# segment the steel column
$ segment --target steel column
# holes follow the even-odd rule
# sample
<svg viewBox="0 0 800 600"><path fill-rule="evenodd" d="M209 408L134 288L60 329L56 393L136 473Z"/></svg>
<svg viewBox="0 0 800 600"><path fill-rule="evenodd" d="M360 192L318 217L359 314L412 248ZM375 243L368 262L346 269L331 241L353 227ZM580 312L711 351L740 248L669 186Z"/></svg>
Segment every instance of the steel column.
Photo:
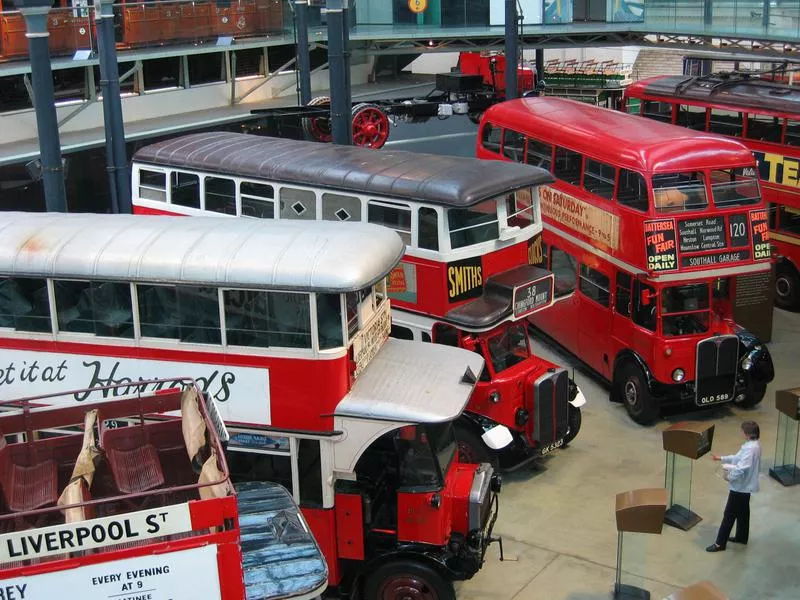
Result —
<svg viewBox="0 0 800 600"><path fill-rule="evenodd" d="M345 48L347 41L344 37L344 0L327 0L328 48L330 88L331 104L330 102L332 140L334 144L347 145L352 145L352 127L350 93L348 82Z"/></svg>
<svg viewBox="0 0 800 600"><path fill-rule="evenodd" d="M505 100L518 98L517 81L518 48L517 15L517 11L516 0L505 0Z"/></svg>
<svg viewBox="0 0 800 600"><path fill-rule="evenodd" d="M544 64L544 48L535 48L535 65L537 81L534 82L534 89L537 89L539 82L544 82L545 69Z"/></svg>
<svg viewBox="0 0 800 600"><path fill-rule="evenodd" d="M299 83L300 101L302 105L307 105L311 100L311 85L310 62L308 34L308 0L294 0L295 8L297 32L297 61L299 77Z"/></svg>
<svg viewBox="0 0 800 600"><path fill-rule="evenodd" d="M63 165L62 161L49 48L48 13L50 7L22 7L21 11L25 20L28 40L34 105L39 141L40 155L46 210L53 212L67 212L67 207Z"/></svg>

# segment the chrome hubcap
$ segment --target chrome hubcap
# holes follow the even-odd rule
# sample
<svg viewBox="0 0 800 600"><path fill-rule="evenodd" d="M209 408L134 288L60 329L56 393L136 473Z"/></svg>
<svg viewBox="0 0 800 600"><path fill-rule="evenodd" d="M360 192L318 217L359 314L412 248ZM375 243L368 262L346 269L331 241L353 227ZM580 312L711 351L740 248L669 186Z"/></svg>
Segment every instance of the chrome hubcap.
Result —
<svg viewBox="0 0 800 600"><path fill-rule="evenodd" d="M636 405L637 401L637 392L636 387L633 381L627 381L625 384L624 391L625 399L628 404L632 406Z"/></svg>
<svg viewBox="0 0 800 600"><path fill-rule="evenodd" d="M789 296L791 292L791 285L788 280L784 277L778 277L776 280L776 292L780 297L784 298Z"/></svg>

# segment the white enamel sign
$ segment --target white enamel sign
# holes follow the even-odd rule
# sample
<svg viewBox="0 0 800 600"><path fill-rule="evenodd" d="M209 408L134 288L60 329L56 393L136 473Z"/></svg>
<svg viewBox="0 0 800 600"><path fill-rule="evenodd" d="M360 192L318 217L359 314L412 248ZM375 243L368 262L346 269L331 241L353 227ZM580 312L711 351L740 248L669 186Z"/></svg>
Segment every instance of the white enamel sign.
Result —
<svg viewBox="0 0 800 600"><path fill-rule="evenodd" d="M4 579L0 584L4 600L52 600L56 598L73 598L87 600L221 600L216 544L198 548L156 555L148 555L37 575Z"/></svg>
<svg viewBox="0 0 800 600"><path fill-rule="evenodd" d="M0 349L0 401L70 390L101 387L110 385L131 383L131 387L123 387L103 392L75 395L72 399L79 402L88 399L97 400L181 386L177 383L134 385L139 381L156 379L190 377L196 379L201 388L216 400L222 417L225 421L270 425L269 369L162 360L156 360ZM52 399L53 404L67 402L63 397Z"/></svg>

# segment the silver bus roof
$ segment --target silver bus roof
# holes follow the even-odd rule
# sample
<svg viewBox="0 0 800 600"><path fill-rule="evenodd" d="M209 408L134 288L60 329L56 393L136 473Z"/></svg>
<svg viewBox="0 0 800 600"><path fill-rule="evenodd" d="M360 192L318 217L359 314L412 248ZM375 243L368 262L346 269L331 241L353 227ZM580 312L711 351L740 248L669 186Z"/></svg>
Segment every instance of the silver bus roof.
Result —
<svg viewBox="0 0 800 600"><path fill-rule="evenodd" d="M389 338L361 376L357 379L350 392L342 400L335 409L335 416L388 421L420 423L436 423L450 421L459 416L468 402L484 364L482 356L468 350L437 344L423 343Z"/></svg>
<svg viewBox="0 0 800 600"><path fill-rule="evenodd" d="M197 219L167 216L108 215L5 212L0 220L0 273L15 276L71 278L99 278L124 281L163 282L219 286L272 288L282 290L340 293L362 289L384 278L401 259L406 247L397 233L386 227L361 223L243 219L212 217Z"/></svg>
<svg viewBox="0 0 800 600"><path fill-rule="evenodd" d="M523 187L551 183L555 180L549 172L536 167L508 162L415 153L403 151L369 149L225 132L209 132L178 137L145 147L135 153L133 160L143 163L281 182L363 194L371 194L456 208L465 208Z"/></svg>

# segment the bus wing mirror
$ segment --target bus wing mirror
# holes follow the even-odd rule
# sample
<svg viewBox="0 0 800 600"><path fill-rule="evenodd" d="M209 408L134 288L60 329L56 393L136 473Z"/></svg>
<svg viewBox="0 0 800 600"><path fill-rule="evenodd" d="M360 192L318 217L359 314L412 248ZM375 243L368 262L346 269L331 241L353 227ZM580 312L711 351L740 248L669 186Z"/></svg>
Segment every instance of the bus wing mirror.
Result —
<svg viewBox="0 0 800 600"><path fill-rule="evenodd" d="M653 300L653 293L649 290L645 289L641 291L641 302L642 306L650 306Z"/></svg>
<svg viewBox="0 0 800 600"><path fill-rule="evenodd" d="M510 227L505 227L500 231L499 236L500 241L507 241L513 239L520 231L520 226L512 226Z"/></svg>

